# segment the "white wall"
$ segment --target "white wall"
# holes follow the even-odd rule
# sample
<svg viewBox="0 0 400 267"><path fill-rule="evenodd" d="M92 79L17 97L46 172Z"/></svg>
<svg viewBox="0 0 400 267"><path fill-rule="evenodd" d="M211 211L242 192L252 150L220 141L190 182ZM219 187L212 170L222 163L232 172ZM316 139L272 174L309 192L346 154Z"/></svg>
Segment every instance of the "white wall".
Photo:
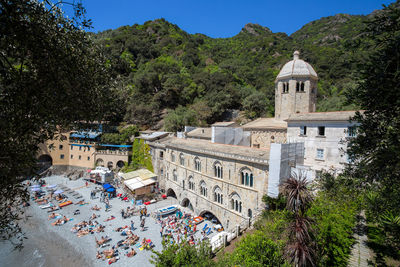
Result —
<svg viewBox="0 0 400 267"><path fill-rule="evenodd" d="M322 121L306 121L304 122L288 122L288 129L287 134L289 143L298 142L304 142L305 154L304 165L309 167L315 172L317 170L326 170L335 169L339 171L342 170L347 162L347 158L346 151L348 139L347 134L348 127L355 125L347 121L330 122ZM325 126L325 137L318 136L318 126ZM317 159L317 149L324 149L324 156L322 160ZM306 126L307 128L306 136L300 136L300 126ZM313 178L316 176L314 172Z"/></svg>

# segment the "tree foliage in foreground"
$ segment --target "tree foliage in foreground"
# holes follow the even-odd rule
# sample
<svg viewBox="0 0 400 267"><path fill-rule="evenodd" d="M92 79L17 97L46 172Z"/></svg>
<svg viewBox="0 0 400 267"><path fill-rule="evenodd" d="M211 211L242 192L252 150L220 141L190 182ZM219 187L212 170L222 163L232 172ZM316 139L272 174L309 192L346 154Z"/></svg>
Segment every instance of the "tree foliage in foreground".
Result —
<svg viewBox="0 0 400 267"><path fill-rule="evenodd" d="M87 121L101 121L106 113L112 111L112 106L107 107L111 93L108 87L110 77L101 53L80 27L88 27L88 21L84 17L84 8L79 4L73 5L76 15L73 19L66 19L61 9L50 1L8 0L0 0L0 170L0 238L8 239L20 230L16 221L19 217L19 205L21 200L26 200L27 194L18 184L19 179L34 174L38 145L46 140L54 138L59 129L69 129L73 123Z"/></svg>
<svg viewBox="0 0 400 267"><path fill-rule="evenodd" d="M352 118L360 123L357 136L350 144L349 156L354 160L353 168L349 168L349 173L358 181L360 186L368 192L366 200L368 204L366 211L369 221L378 224L385 229L382 218L383 210L395 217L400 214L400 66L400 1L396 1L375 15L369 23L367 29L369 40L374 46L374 52L368 59L367 64L360 66L362 80L359 86L352 90L348 99L358 104L365 112ZM400 236L399 228L386 228L388 236ZM396 243L393 249L400 250L400 243ZM390 229L398 229L392 233ZM389 241L390 237L384 240Z"/></svg>
<svg viewBox="0 0 400 267"><path fill-rule="evenodd" d="M167 238L167 241L163 241L163 250L160 252L153 250L152 260L149 261L158 267L168 267L191 266L206 267L214 265L214 263L211 258L212 257L212 253L210 245L208 242L202 242L198 245L194 246L184 242L180 244L172 243L171 244Z"/></svg>

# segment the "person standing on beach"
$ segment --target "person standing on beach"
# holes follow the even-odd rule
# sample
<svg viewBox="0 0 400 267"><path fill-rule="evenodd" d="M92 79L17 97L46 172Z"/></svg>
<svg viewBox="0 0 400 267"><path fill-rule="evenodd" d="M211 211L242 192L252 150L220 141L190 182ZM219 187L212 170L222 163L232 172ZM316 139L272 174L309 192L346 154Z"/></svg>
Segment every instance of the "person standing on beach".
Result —
<svg viewBox="0 0 400 267"><path fill-rule="evenodd" d="M135 230L134 229L134 223L132 219L131 221L131 231Z"/></svg>
<svg viewBox="0 0 400 267"><path fill-rule="evenodd" d="M141 226L140 224L141 228L141 231L144 231L145 221L144 217L141 222Z"/></svg>

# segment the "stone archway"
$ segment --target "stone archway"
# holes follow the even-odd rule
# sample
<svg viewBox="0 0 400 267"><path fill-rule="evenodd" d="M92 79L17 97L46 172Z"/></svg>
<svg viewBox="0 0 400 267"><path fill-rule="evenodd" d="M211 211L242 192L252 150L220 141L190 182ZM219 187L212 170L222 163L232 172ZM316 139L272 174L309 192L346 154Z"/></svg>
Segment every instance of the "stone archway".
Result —
<svg viewBox="0 0 400 267"><path fill-rule="evenodd" d="M170 188L166 191L166 195L177 199L177 196L175 192L172 188Z"/></svg>
<svg viewBox="0 0 400 267"><path fill-rule="evenodd" d="M195 211L194 210L193 206L191 202L188 198L184 198L181 203L182 207L188 207L191 211Z"/></svg>
<svg viewBox="0 0 400 267"><path fill-rule="evenodd" d="M199 215L200 216L213 221L213 222L217 224L221 224L222 226L221 220L216 216L215 215L215 214L207 210L202 211Z"/></svg>
<svg viewBox="0 0 400 267"><path fill-rule="evenodd" d="M118 162L117 160L116 166L119 168L123 168L125 166L125 162L121 160L119 160Z"/></svg>
<svg viewBox="0 0 400 267"><path fill-rule="evenodd" d="M96 161L95 165L98 166L104 167L104 160L100 158L99 157Z"/></svg>

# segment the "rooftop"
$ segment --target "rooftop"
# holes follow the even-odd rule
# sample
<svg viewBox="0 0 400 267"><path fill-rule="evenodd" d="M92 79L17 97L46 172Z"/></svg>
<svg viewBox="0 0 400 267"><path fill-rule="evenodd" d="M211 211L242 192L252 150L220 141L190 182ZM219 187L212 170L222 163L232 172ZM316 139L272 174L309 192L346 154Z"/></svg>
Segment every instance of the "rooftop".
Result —
<svg viewBox="0 0 400 267"><path fill-rule="evenodd" d="M234 159L235 160L241 159L243 160L257 162L266 164L269 157L269 150L265 149L261 149L249 147L232 145L213 143L207 140L197 139L187 139L171 137L162 141L168 147L176 148L201 153Z"/></svg>
<svg viewBox="0 0 400 267"><path fill-rule="evenodd" d="M232 127L236 125L236 122L232 121L228 121L230 122L217 122L213 124L212 125L212 126L219 127Z"/></svg>
<svg viewBox="0 0 400 267"><path fill-rule="evenodd" d="M150 141L152 141L166 136L170 133L168 132L153 132L149 133L143 133L138 137L141 139L142 139Z"/></svg>
<svg viewBox="0 0 400 267"><path fill-rule="evenodd" d="M146 169L138 169L138 170L126 173L118 174L125 180L129 180L135 178L139 178L142 180L146 180L152 178L157 177L157 175L150 171Z"/></svg>
<svg viewBox="0 0 400 267"><path fill-rule="evenodd" d="M259 130L278 129L286 129L287 127L287 122L282 120L278 120L274 118L260 118L246 124L242 126L243 130Z"/></svg>
<svg viewBox="0 0 400 267"><path fill-rule="evenodd" d="M299 59L299 52L295 51L293 55L293 60L292 60L285 64L279 73L276 79L277 80L294 77L310 77L315 79L319 79L317 74L311 65L303 60Z"/></svg>
<svg viewBox="0 0 400 267"><path fill-rule="evenodd" d="M205 128L197 128L187 133L187 137L191 138L195 138L210 139L211 141L211 128L209 127Z"/></svg>
<svg viewBox="0 0 400 267"><path fill-rule="evenodd" d="M356 111L337 111L333 112L319 112L305 113L301 113L291 114L287 120L285 120L289 122L298 121L347 121L356 114Z"/></svg>

